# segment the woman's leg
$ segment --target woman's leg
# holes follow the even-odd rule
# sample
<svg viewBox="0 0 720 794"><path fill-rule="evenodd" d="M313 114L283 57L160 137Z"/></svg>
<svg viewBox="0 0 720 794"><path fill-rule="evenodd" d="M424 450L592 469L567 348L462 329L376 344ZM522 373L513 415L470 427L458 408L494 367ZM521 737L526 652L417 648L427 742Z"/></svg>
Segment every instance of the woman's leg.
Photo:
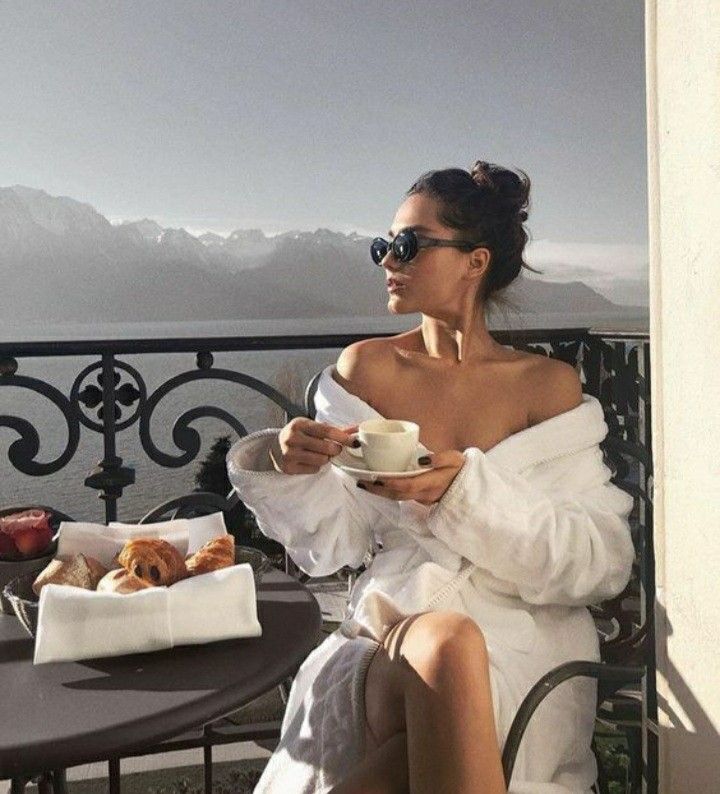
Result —
<svg viewBox="0 0 720 794"><path fill-rule="evenodd" d="M400 732L391 737L381 745L370 750L361 763L354 767L342 783L332 789L330 794L408 794L407 744L405 732Z"/></svg>
<svg viewBox="0 0 720 794"><path fill-rule="evenodd" d="M455 794L506 794L493 713L487 653L482 633L475 623L465 615L445 611L414 615L399 622L391 631L371 662L366 681L366 707L368 724L377 744L382 745L401 731L406 734L409 790L412 794L451 792Z"/></svg>

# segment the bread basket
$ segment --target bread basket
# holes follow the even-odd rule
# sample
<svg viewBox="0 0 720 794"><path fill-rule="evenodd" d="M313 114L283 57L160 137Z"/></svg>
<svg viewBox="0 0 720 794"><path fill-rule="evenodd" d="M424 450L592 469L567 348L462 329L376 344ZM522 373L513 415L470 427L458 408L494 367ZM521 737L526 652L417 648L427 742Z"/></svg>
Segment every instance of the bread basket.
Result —
<svg viewBox="0 0 720 794"><path fill-rule="evenodd" d="M6 584L3 590L3 595L11 605L16 615L30 635L34 638L37 628L39 607L38 598L32 590L32 585L39 572L39 569L15 578ZM249 563L252 567L256 590L262 579L262 575L273 567L266 555L258 549L251 547L235 545L235 564Z"/></svg>

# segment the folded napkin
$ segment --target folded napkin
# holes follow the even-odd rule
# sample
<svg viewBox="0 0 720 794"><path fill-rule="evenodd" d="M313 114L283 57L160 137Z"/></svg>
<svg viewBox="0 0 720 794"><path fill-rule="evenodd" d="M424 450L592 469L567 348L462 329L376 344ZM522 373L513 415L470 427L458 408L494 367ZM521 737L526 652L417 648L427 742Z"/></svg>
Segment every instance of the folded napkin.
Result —
<svg viewBox="0 0 720 794"><path fill-rule="evenodd" d="M182 645L199 644L227 639L261 636L262 629L257 617L257 607L253 571L247 562L180 581L169 587L154 587L128 594L102 593L65 585L49 584L42 589L40 597L38 626L35 639L34 664L113 656L152 651Z"/></svg>
<svg viewBox="0 0 720 794"><path fill-rule="evenodd" d="M172 543L185 556L196 551L211 539L227 533L223 512L218 512L205 516L188 519L177 519L153 524L133 524L111 521L109 525L85 522L60 522L57 556L72 556L80 553L95 558L109 568L113 563L113 558L122 548L126 541L137 537L160 538Z"/></svg>

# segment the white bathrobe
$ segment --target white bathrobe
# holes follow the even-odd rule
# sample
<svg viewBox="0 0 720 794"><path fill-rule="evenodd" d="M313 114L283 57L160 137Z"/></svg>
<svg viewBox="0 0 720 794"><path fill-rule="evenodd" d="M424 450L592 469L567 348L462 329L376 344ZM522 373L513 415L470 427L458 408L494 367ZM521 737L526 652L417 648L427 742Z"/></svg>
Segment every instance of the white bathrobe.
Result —
<svg viewBox="0 0 720 794"><path fill-rule="evenodd" d="M491 686L498 739L502 747L519 704L535 682L550 669L569 660L599 660L598 637L587 606L618 594L629 580L634 552L627 518L634 499L612 483L599 444L609 432L600 402L585 394L581 405L508 437L486 452L472 446L463 451L465 462L443 497L431 507L412 500L396 501L357 489L354 479L329 462L314 474L287 475L273 470L267 451L279 428L263 429L237 441L227 455L228 476L243 501L254 511L261 532L283 544L296 564L311 576L328 575L343 566L369 566L355 582L344 623L309 655L295 678L283 722L281 739L254 793L317 794L331 790L364 755L364 678L373 653L394 623L406 615L436 609L460 611L472 617L484 633L489 653ZM596 777L596 763L590 747L596 704L596 682L577 677L560 685L542 702L525 731L509 790L514 794L563 794L589 791ZM323 370L315 397L316 420L343 427L382 415L331 378L332 364Z"/></svg>

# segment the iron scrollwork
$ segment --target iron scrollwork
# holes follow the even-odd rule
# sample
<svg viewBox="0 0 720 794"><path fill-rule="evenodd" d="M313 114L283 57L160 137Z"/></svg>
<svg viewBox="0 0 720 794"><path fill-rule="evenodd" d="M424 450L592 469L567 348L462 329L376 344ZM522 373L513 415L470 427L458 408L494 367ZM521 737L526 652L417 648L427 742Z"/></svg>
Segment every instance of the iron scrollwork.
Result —
<svg viewBox="0 0 720 794"><path fill-rule="evenodd" d="M150 422L153 413L162 399L176 389L185 384L205 379L222 380L247 387L264 395L281 407L291 417L302 415L303 410L274 388L252 376L226 369L205 368L183 373L173 377L160 386L146 401L140 413L140 437L143 448L151 459L162 466L173 468L185 466L196 458L201 446L201 439L199 433L189 423L200 417L214 417L224 421L241 437L247 434L245 426L233 415L221 408L207 405L196 407L184 412L176 419L172 429L172 438L175 445L185 453L175 457L161 451L154 443L150 434Z"/></svg>
<svg viewBox="0 0 720 794"><path fill-rule="evenodd" d="M0 416L0 427L8 427L16 431L20 437L9 445L8 456L14 468L25 474L33 476L47 476L60 470L71 460L78 448L80 437L79 417L72 402L55 387L36 378L15 374L17 370L16 359L4 358L0 370L0 386L15 386L35 392L50 400L60 411L67 424L68 438L66 447L55 460L44 463L35 460L40 448L40 438L38 432L30 422L23 418L4 414Z"/></svg>

